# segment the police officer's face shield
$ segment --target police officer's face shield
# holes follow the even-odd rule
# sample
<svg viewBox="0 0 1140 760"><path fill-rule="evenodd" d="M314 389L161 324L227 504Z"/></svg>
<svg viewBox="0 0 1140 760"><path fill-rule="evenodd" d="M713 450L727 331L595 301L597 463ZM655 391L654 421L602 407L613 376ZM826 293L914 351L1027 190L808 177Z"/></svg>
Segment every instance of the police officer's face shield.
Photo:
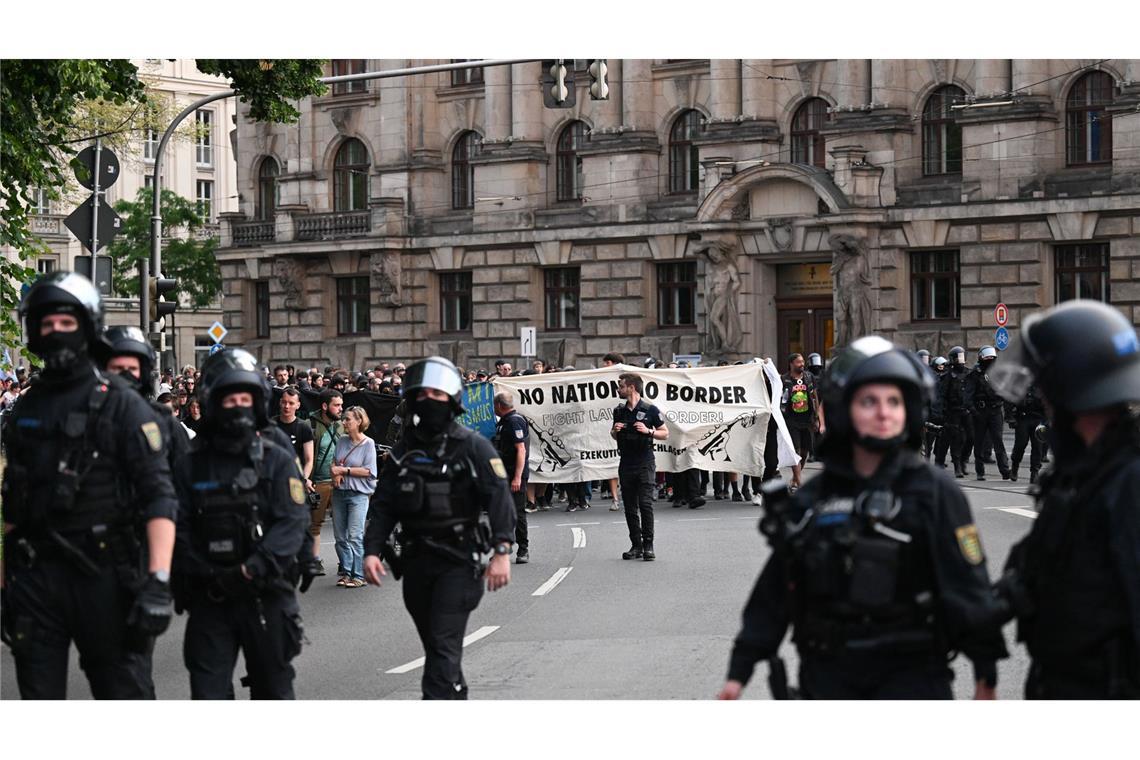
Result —
<svg viewBox="0 0 1140 760"><path fill-rule="evenodd" d="M462 391L462 379L457 370L444 364L430 361L415 364L404 374L404 388L432 388L443 392L453 398L460 398Z"/></svg>
<svg viewBox="0 0 1140 760"><path fill-rule="evenodd" d="M989 384L994 391L1005 400L1015 404L1021 404L1025 400L1029 390L1035 381L1036 369L1039 365L1035 352L1026 335L1026 328L1023 327L1020 334L1002 355L1000 360L993 363L986 373Z"/></svg>

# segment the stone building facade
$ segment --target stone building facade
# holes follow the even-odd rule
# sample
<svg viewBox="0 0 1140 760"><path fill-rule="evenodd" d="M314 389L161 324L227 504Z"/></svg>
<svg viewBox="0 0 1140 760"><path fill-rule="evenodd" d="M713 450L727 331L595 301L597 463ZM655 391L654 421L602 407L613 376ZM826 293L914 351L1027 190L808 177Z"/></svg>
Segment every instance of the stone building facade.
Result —
<svg viewBox="0 0 1140 760"><path fill-rule="evenodd" d="M351 367L440 353L467 367L488 367L500 357L519 361L521 327L537 327L540 356L560 365L590 366L611 350L630 359L699 353L709 361L816 351L826 355L856 334L875 331L903 345L944 353L957 343L972 351L995 340L994 306L1006 303L1013 333L1026 313L1072 296L1105 298L1140 324L1140 85L1138 60L609 60L610 99L590 100L585 61L565 61L575 78L576 104L564 109L543 108L541 63L373 80L302 102L299 126L269 125L238 117L239 212L222 217L223 309L229 344L244 344L264 361ZM332 61L329 74L401 68L447 61Z"/></svg>

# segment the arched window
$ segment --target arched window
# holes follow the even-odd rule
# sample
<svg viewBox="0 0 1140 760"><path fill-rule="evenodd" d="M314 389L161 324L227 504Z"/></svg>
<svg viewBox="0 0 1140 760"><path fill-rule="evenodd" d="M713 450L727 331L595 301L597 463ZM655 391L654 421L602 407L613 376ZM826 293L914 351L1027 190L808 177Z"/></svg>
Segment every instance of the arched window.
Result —
<svg viewBox="0 0 1140 760"><path fill-rule="evenodd" d="M935 90L928 98L923 109L922 126L923 173L927 176L946 174L960 174L962 170L962 133L951 107L965 103L965 91L951 84Z"/></svg>
<svg viewBox="0 0 1140 760"><path fill-rule="evenodd" d="M698 147L692 143L692 138L699 136L701 113L695 110L687 110L676 119L670 132L669 159L670 193L684 193L697 191L699 184L699 154Z"/></svg>
<svg viewBox="0 0 1140 760"><path fill-rule="evenodd" d="M461 135L454 147L452 157L452 208L457 209L473 209L474 197L474 173L469 161L472 156L477 155L479 134L473 131L469 131Z"/></svg>
<svg viewBox="0 0 1140 760"><path fill-rule="evenodd" d="M829 120L828 103L821 98L811 98L800 105L793 117L791 127L791 162L824 168L826 155L825 150L825 141L820 131L825 122Z"/></svg>
<svg viewBox="0 0 1140 760"><path fill-rule="evenodd" d="M1105 108L1113 102L1113 79L1109 74L1102 72L1090 72L1078 80L1071 89L1066 102L1066 156L1068 165L1080 165L1110 163L1112 159L1112 120Z"/></svg>
<svg viewBox="0 0 1140 760"><path fill-rule="evenodd" d="M585 140L585 123L575 120L565 127L559 137L556 149L556 171L557 201L580 200L583 196L582 158L577 154Z"/></svg>
<svg viewBox="0 0 1140 760"><path fill-rule="evenodd" d="M275 159L271 157L265 157L260 164L258 172L258 184L257 203L255 213L257 218L264 220L273 220L275 216L275 210L278 203L277 188L277 178L279 174L279 168Z"/></svg>
<svg viewBox="0 0 1140 760"><path fill-rule="evenodd" d="M363 210L367 208L369 163L367 151L363 143L356 139L349 139L338 149L334 163L334 211Z"/></svg>

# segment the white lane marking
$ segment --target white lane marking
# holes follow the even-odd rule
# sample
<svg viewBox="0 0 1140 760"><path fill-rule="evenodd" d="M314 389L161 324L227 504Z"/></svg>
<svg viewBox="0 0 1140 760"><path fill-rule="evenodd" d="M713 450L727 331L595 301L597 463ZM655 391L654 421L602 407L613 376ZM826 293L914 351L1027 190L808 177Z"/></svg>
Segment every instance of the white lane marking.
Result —
<svg viewBox="0 0 1140 760"><path fill-rule="evenodd" d="M681 522L692 521L718 521L723 518L678 518L677 521Z"/></svg>
<svg viewBox="0 0 1140 760"><path fill-rule="evenodd" d="M586 545L586 535L584 529L577 527L572 527L573 543L573 548L584 548Z"/></svg>
<svg viewBox="0 0 1140 760"><path fill-rule="evenodd" d="M557 524L556 523L556 527L567 527L589 525L600 525L600 522L577 522L579 523Z"/></svg>
<svg viewBox="0 0 1140 760"><path fill-rule="evenodd" d="M574 568L570 567L564 567L558 569L549 580L548 580L533 593L532 596L541 596L545 595L555 588L570 572Z"/></svg>
<svg viewBox="0 0 1140 760"><path fill-rule="evenodd" d="M1010 507L1006 508L996 508L1001 511L1033 519L1035 519L1039 516L1037 512L1029 509L1018 507Z"/></svg>
<svg viewBox="0 0 1140 760"><path fill-rule="evenodd" d="M465 647L489 635L499 629L500 626L484 626L464 638L462 646ZM404 665L385 671L388 674L403 674L422 667L425 663L425 658L421 657Z"/></svg>

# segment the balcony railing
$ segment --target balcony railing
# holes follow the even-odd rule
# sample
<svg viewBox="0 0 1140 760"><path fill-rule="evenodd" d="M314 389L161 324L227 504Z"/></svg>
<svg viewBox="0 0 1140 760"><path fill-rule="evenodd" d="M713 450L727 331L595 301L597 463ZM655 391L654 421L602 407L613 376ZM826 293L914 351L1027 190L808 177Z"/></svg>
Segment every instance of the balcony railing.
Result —
<svg viewBox="0 0 1140 760"><path fill-rule="evenodd" d="M317 214L299 215L295 217L296 232L295 240L319 240L339 238L354 235L368 235L371 231L371 210L360 210Z"/></svg>
<svg viewBox="0 0 1140 760"><path fill-rule="evenodd" d="M43 215L33 214L30 216L31 226L31 231L37 235L60 235L65 234L65 228L63 224L65 217L58 215Z"/></svg>
<svg viewBox="0 0 1140 760"><path fill-rule="evenodd" d="M216 238L220 238L220 224L216 223L207 223L194 230L194 237L198 240L203 240Z"/></svg>
<svg viewBox="0 0 1140 760"><path fill-rule="evenodd" d="M231 227L234 246L255 245L266 242L273 242L276 238L276 225L274 221L259 220L246 222L233 222Z"/></svg>

